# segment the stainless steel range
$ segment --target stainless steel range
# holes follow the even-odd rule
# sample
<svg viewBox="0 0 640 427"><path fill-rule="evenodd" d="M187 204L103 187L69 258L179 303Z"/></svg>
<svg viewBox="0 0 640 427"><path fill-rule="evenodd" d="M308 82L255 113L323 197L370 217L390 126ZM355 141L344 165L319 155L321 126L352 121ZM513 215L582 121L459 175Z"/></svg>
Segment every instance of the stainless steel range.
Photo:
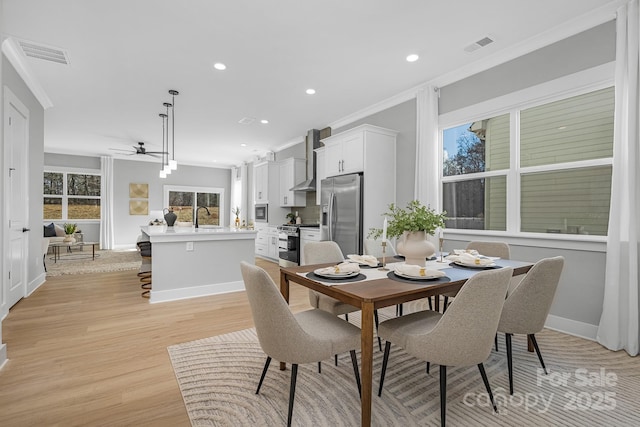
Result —
<svg viewBox="0 0 640 427"><path fill-rule="evenodd" d="M279 265L285 267L298 266L300 263L300 227L320 227L316 224L285 224L277 227L278 233L278 239Z"/></svg>

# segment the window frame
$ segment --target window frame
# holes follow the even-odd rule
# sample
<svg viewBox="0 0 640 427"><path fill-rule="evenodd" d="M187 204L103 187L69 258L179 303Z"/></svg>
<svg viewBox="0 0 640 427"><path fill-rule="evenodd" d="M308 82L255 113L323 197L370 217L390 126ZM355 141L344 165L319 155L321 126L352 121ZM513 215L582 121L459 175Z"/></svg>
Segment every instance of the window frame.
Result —
<svg viewBox="0 0 640 427"><path fill-rule="evenodd" d="M64 167L44 166L43 171L43 180L45 173L63 173L63 190L62 195L50 195L44 193L44 187L42 196L43 210L44 212L44 198L58 198L62 200L62 218L45 218L43 214L43 221L48 222L56 222L93 223L99 223L102 217L81 219L77 218L68 218L68 202L69 198L76 199L95 199L100 200L100 205L102 205L103 196L102 195L102 185L101 186L101 192L100 196L94 196L68 195L68 183L67 176L70 174L99 176L101 180L101 185L103 178L101 170L97 169L89 169Z"/></svg>
<svg viewBox="0 0 640 427"><path fill-rule="evenodd" d="M188 186L182 185L163 185L163 206L169 206L169 193L173 191L176 192L191 192L195 194L200 193L217 193L221 195L219 196L220 203L218 216L220 228L225 226L226 210L224 207L225 203L225 192L223 187ZM197 205L197 197L194 199ZM194 207L194 216L196 211ZM195 218L193 218L194 222Z"/></svg>
<svg viewBox="0 0 640 427"><path fill-rule="evenodd" d="M613 157L555 164L520 167L520 111L615 86L614 81L615 62L606 64L557 79L444 114L438 117L439 188L442 195L443 183L496 176L507 175L507 192L506 196L507 212L506 231L459 229L447 229L447 233L471 240L480 236L488 236L521 238L524 245L529 238L550 243L560 240L577 243L574 245L569 242L567 248L582 249L588 248L583 244L592 242L601 250L601 243L606 242L607 236L594 235L560 234L549 235L545 233L527 232L520 231L521 225L521 176L528 173L557 171L599 166L613 166ZM443 177L443 130L483 119L500 116L504 114L510 114L510 169ZM441 210L443 201L441 196L438 202Z"/></svg>

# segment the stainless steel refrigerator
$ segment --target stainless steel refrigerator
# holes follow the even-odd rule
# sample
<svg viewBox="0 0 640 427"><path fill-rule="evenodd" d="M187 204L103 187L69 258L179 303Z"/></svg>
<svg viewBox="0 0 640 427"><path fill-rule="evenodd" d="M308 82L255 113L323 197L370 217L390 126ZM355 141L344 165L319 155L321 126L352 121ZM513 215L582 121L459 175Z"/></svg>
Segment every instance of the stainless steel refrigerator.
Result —
<svg viewBox="0 0 640 427"><path fill-rule="evenodd" d="M324 179L321 183L321 232L324 239L337 242L345 257L350 254L363 254L362 188L363 174L351 174Z"/></svg>

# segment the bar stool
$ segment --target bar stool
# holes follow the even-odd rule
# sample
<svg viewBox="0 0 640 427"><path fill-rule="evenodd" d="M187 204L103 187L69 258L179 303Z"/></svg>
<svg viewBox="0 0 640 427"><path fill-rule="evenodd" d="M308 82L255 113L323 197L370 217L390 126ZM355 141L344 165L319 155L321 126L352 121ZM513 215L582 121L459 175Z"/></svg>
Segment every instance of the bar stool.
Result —
<svg viewBox="0 0 640 427"><path fill-rule="evenodd" d="M137 275L140 278L141 288L144 291L140 295L145 298L150 298L150 292L152 284L152 258L151 243L147 241L139 241L137 243L142 259L142 263L139 271Z"/></svg>

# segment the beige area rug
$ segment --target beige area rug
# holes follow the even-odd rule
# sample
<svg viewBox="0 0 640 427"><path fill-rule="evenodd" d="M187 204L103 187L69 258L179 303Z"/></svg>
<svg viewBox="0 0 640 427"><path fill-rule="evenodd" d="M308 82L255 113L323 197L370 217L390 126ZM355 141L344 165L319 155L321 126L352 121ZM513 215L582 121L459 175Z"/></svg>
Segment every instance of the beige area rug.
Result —
<svg viewBox="0 0 640 427"><path fill-rule="evenodd" d="M96 250L96 257L93 261L91 247L85 247L83 252L75 250L70 253L66 252L62 247L60 257L54 264L53 255L50 253L46 255L47 276L54 276L74 274L103 273L108 272L130 270L136 270L140 268L141 262L141 258L137 250L120 251L104 250Z"/></svg>
<svg viewBox="0 0 640 427"><path fill-rule="evenodd" d="M610 352L596 343L545 329L537 337L550 375L540 373L536 354L526 352L526 337L513 337L515 395L509 396L505 344L502 336L499 341L500 352L493 350L485 366L499 409L499 414L493 413L477 367L448 369L447 424L453 426L640 426L640 359L630 357L624 352ZM255 391L266 357L260 348L254 329L250 329L173 346L168 350L192 426L278 426L286 424L290 374L290 370L280 371L276 361L272 362L259 395ZM374 353L374 392L372 408L373 426L440 426L439 379L439 366L432 366L430 375L425 373L425 364L409 356L396 346L392 346L382 397L377 396L382 357L382 353L376 349ZM294 426L360 426L360 404L349 355L340 354L338 368L329 360L322 363L322 373L318 374L316 364L299 365L293 420Z"/></svg>

